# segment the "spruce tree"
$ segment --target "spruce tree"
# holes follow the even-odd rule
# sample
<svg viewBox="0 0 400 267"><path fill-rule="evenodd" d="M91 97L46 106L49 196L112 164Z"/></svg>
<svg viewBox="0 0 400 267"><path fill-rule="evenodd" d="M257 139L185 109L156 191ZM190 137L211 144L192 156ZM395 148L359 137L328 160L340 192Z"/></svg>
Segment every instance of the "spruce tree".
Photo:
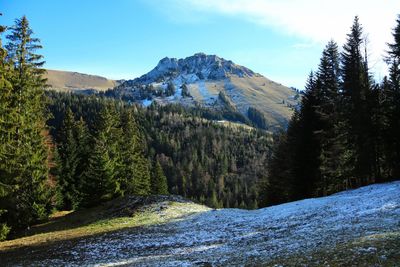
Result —
<svg viewBox="0 0 400 267"><path fill-rule="evenodd" d="M371 116L368 104L368 98L371 93L370 79L366 55L363 51L362 46L364 45L362 28L357 17L356 17L350 33L348 35L347 41L343 48L341 67L342 79L343 104L342 111L342 120L346 123L347 133L347 150L352 156L348 165L354 166L354 170L349 175L349 183L350 187L359 186L371 182L373 174L374 155L373 146L371 142L370 130L372 126Z"/></svg>
<svg viewBox="0 0 400 267"><path fill-rule="evenodd" d="M121 147L122 169L120 177L121 177L121 190L122 194L148 195L150 192L150 177L149 164L144 155L143 147L144 141L140 133L131 110L130 109L122 112L122 129L123 133L121 141Z"/></svg>
<svg viewBox="0 0 400 267"><path fill-rule="evenodd" d="M50 206L49 187L47 182L48 178L48 149L45 143L45 99L43 94L46 80L41 76L45 71L41 68L44 63L41 55L36 54L36 50L40 49L39 39L31 37L33 33L25 16L15 21L15 25L10 28L11 32L7 37L9 41L6 47L8 60L12 61L14 71L11 79L12 89L11 100L9 108L14 117L9 126L9 140L8 144L10 148L7 152L7 168L17 188L8 200L10 207L7 215L9 220L18 227L26 226L39 219L43 219L47 216Z"/></svg>
<svg viewBox="0 0 400 267"><path fill-rule="evenodd" d="M84 180L83 176L87 169L88 165L88 160L90 155L91 149L91 145L92 138L89 132L88 126L82 117L75 124L75 130L74 132L76 140L77 146L77 154L79 158L76 168L76 176L77 180L75 180L75 188L79 193L76 197L75 201L75 205L79 207L82 196L82 190Z"/></svg>
<svg viewBox="0 0 400 267"><path fill-rule="evenodd" d="M10 229L7 223L7 211L8 207L7 202L7 197L9 197L15 189L14 184L13 177L8 166L8 151L11 149L10 144L10 129L12 125L15 110L12 109L12 86L9 80L12 73L11 64L6 59L7 53L2 44L1 35L6 28L0 25L0 241L6 238Z"/></svg>
<svg viewBox="0 0 400 267"><path fill-rule="evenodd" d="M78 153L78 141L75 133L76 125L74 115L69 107L66 112L62 127L60 131L58 150L59 163L58 186L63 198L63 208L69 210L76 207L79 201L79 189L77 185L79 182L79 177L77 171L78 164L81 159L80 155Z"/></svg>
<svg viewBox="0 0 400 267"><path fill-rule="evenodd" d="M151 186L151 190L152 194L157 195L166 195L170 192L168 192L168 188L167 179L160 164L158 160L157 160L154 166L154 169L152 177Z"/></svg>
<svg viewBox="0 0 400 267"><path fill-rule="evenodd" d="M121 136L118 127L118 121L112 106L103 106L103 108L98 116L96 123L96 132L92 139L93 148L89 155L87 168L86 169L82 176L82 206L88 207L93 206L102 201L111 200L118 191L119 187L119 177L120 159L118 141Z"/></svg>
<svg viewBox="0 0 400 267"><path fill-rule="evenodd" d="M259 201L261 206L273 205L287 202L293 199L294 191L294 177L293 166L295 154L293 148L297 141L296 137L296 133L299 129L299 115L297 111L295 111L289 123L287 131L274 135L274 145L272 148L272 154L268 162L268 175L261 183L261 190L259 196Z"/></svg>
<svg viewBox="0 0 400 267"><path fill-rule="evenodd" d="M292 133L295 136L289 136L293 141L294 158L293 159L292 164L294 179L293 181L295 190L293 195L294 199L300 199L314 196L315 194L316 187L320 179L320 172L319 168L320 164L320 153L321 149L320 138L320 134L322 125L320 116L317 112L317 108L321 102L321 84L319 79L312 72L308 79L305 92L301 102L299 114L298 131Z"/></svg>
<svg viewBox="0 0 400 267"><path fill-rule="evenodd" d="M166 96L171 96L175 94L176 90L175 85L171 82L168 83L168 84L165 92Z"/></svg>
<svg viewBox="0 0 400 267"><path fill-rule="evenodd" d="M182 89L181 96L184 97L191 97L187 84L186 83L182 85L181 88Z"/></svg>
<svg viewBox="0 0 400 267"><path fill-rule="evenodd" d="M393 31L393 43L388 44L389 48L387 57L386 58L389 68L389 79L384 85L385 91L384 89L385 107L387 124L384 131L385 141L385 151L389 178L396 178L400 177L400 14L397 20L397 24Z"/></svg>
<svg viewBox="0 0 400 267"><path fill-rule="evenodd" d="M317 74L320 86L320 104L316 107L316 111L320 119L320 125L321 129L318 133L321 147L320 158L320 172L321 176L316 193L318 195L326 195L335 191L341 179L341 164L344 151L344 145L343 136L340 134L339 127L340 83L339 54L337 45L334 41L330 41L325 48L322 54Z"/></svg>

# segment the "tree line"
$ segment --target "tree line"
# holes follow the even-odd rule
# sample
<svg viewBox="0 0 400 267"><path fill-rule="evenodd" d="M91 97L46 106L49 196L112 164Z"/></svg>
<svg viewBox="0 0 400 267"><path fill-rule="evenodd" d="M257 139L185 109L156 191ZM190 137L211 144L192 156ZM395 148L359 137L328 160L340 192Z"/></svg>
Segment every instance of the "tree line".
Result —
<svg viewBox="0 0 400 267"><path fill-rule="evenodd" d="M51 103L49 109L52 115L49 124L52 128L51 134L55 137L58 145L59 157L64 158L64 151L78 146L67 140L66 136L79 136L82 120L86 125L86 131L97 137L98 126L105 121L116 121L99 115L109 109L115 114L123 114L129 111L131 115L129 119L130 123L135 123L136 131L140 137L137 145L126 142L125 138L135 138L133 132L126 133L122 131L113 140L119 140L121 149L133 146L141 149L141 154L148 165L153 166L150 176L161 177L156 173L162 173L167 182L164 186L170 193L181 195L212 207L231 207L256 208L258 199L257 185L264 173L264 169L270 149L271 138L263 131L256 129L251 130L241 127L232 128L193 114L193 110L189 110L179 105L160 106L155 103L146 109L136 105L132 105L120 100L110 99L99 95L93 96L48 92ZM78 158L77 163L88 165L84 161L94 152L92 145L95 141L89 139L90 149L89 156L83 152L75 152ZM70 132L66 126L74 123L74 118L77 124L78 129L76 134ZM57 165L61 167L66 166L70 169L71 163L65 160ZM124 166L134 167L139 166L137 162L129 161ZM73 184L86 181L87 177L79 176ZM59 169L60 177L69 173L68 169ZM132 182L134 187L138 180L131 179L124 173L122 176ZM121 158L127 159L134 154L132 150ZM138 170L134 172L143 178L143 171ZM157 195L158 191L151 191L143 194L153 193ZM128 194L139 194L135 190ZM113 143L109 139L107 147ZM80 143L81 148L86 147ZM62 191L63 196L68 195ZM59 182L64 183L61 178Z"/></svg>
<svg viewBox="0 0 400 267"><path fill-rule="evenodd" d="M127 194L143 195L154 194L168 194L167 181L160 164L155 161L153 166L144 155L145 140L138 128L131 108L123 108L118 101L104 101L97 99L86 109L94 111L89 127L83 116L77 116L66 103L61 103L65 111L59 123L59 131L55 131L51 124L58 116L48 112L55 100L45 95L46 81L43 77L45 71L42 67L44 63L43 57L36 52L42 48L39 39L33 37L33 32L26 17L16 20L14 26L8 28L7 43L4 47L0 44L0 211L0 240L4 240L11 231L15 232L38 222L46 220L53 209L76 209L94 206L103 201ZM0 27L2 33L7 27Z"/></svg>
<svg viewBox="0 0 400 267"><path fill-rule="evenodd" d="M389 76L379 83L374 81L369 68L367 43L358 16L355 19L341 52L334 41L330 41L324 49L317 71L310 73L300 108L295 112L286 131L275 136L275 145L273 149L273 155L269 161L268 176L264 181L261 196L263 205L270 205L310 197L323 196L343 190L373 183L386 181L400 178L400 15L393 33L394 42L389 44L386 59L389 69Z"/></svg>

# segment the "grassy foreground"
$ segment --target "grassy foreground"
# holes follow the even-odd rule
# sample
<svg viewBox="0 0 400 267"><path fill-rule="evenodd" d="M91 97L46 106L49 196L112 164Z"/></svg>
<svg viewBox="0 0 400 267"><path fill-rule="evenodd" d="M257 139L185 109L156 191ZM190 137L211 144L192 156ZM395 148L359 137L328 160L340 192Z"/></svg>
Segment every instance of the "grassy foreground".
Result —
<svg viewBox="0 0 400 267"><path fill-rule="evenodd" d="M111 201L95 208L73 212L57 212L49 222L35 226L14 239L0 243L0 266L7 266L182 266L362 266L400 266L400 205L399 198L400 182L370 186L319 199L309 199L251 211L236 209L213 210L175 196L139 197L128 197Z"/></svg>
<svg viewBox="0 0 400 267"><path fill-rule="evenodd" d="M129 228L140 227L151 225L167 223L181 219L186 216L209 209L203 206L177 198L179 202L169 201L158 202L144 206L139 203L135 203L134 207L126 205L126 199L108 202L94 208L72 212L73 211L63 211L54 213L48 222L34 226L29 230L19 233L17 237L11 240L0 242L0 253L25 247L46 245L47 246L51 243L68 240L77 240L97 235ZM151 198L150 200L143 200L147 204L153 202Z"/></svg>

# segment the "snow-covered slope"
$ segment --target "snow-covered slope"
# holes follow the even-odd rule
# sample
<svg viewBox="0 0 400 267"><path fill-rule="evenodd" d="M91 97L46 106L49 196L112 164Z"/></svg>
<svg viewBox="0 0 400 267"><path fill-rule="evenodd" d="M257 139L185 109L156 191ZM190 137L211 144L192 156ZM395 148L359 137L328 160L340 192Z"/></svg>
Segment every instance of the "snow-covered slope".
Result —
<svg viewBox="0 0 400 267"><path fill-rule="evenodd" d="M224 93L230 100L237 111L246 116L249 107L256 108L264 114L268 123L272 127L284 126L290 118L292 113L292 107L297 105L297 100L295 99L296 91L268 79L261 75L256 73L249 69L214 55L207 55L202 52L183 59L167 58L162 59L155 68L148 73L136 79L126 81L114 89L117 95L124 96L145 105L155 101L163 104L168 103L180 103L184 105L193 105L197 104L217 109L224 105L218 98L220 91ZM173 84L176 89L173 95L165 94L168 84ZM182 95L182 85L187 86L190 96Z"/></svg>
<svg viewBox="0 0 400 267"><path fill-rule="evenodd" d="M78 241L68 245L68 250L62 246L54 247L52 255L47 258L32 258L30 264L59 266L64 265L76 266L81 265L110 266L232 266L256 265L277 266L327 266L323 254L340 261L348 256L352 258L343 265L339 264L334 266L348 266L353 264L358 266L370 266L364 262L358 265L356 261L369 254L379 264L393 257L400 257L398 247L389 247L393 243L399 245L400 239L400 181L386 184L378 184L322 198L304 200L252 211L232 209L211 210L203 206L191 204L187 206L170 205L166 208L153 209L161 218L166 217L172 212L180 211L180 216L176 216L170 221L166 220L159 224L141 228L135 228ZM340 256L338 248L346 249L347 256ZM306 261L305 265L295 264L300 258ZM378 247L378 243L383 245Z"/></svg>

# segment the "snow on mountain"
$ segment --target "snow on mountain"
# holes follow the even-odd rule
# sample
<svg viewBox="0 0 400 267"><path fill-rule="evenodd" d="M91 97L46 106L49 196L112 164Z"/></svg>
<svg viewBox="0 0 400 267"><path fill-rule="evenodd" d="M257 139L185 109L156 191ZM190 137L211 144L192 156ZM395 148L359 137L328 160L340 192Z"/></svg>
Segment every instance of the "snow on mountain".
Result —
<svg viewBox="0 0 400 267"><path fill-rule="evenodd" d="M258 109L264 114L269 125L279 128L287 123L293 111L293 107L297 105L296 91L266 78L245 67L236 64L229 60L224 59L214 55L207 55L203 53L198 53L192 56L182 59L164 57L154 69L138 78L126 81L114 89L118 94L140 103L145 99L152 100L162 104L171 103L180 103L186 105L200 104L206 107L217 108L221 107L221 101L219 101L219 93L223 92L238 112L246 116L249 106ZM173 84L176 90L173 96L166 94L168 84ZM187 87L190 96L182 96L182 86Z"/></svg>
<svg viewBox="0 0 400 267"><path fill-rule="evenodd" d="M203 53L198 53L194 55L183 59L170 58L166 57L162 59L154 69L148 73L134 80L134 83L148 84L164 80L175 80L178 84L189 83L193 83L199 80L218 80L228 78L233 75L240 77L246 77L261 76L246 68L235 64L232 61L226 60L215 55L207 55Z"/></svg>

